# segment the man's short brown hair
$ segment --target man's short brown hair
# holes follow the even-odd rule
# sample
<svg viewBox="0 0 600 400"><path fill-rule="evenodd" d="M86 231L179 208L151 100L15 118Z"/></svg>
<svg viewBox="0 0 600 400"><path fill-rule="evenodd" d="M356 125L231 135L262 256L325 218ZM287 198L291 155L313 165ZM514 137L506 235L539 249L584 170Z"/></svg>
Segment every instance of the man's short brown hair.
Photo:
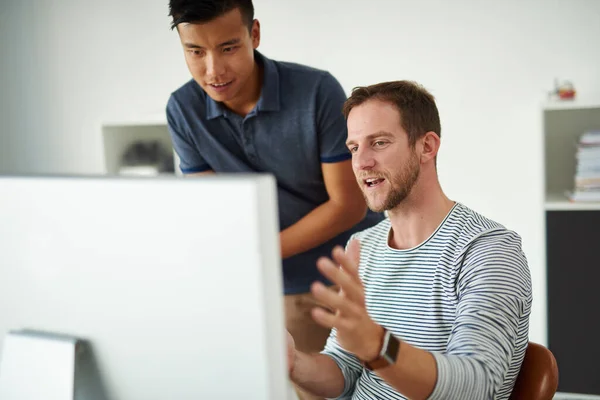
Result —
<svg viewBox="0 0 600 400"><path fill-rule="evenodd" d="M422 137L426 133L431 131L441 137L441 128L438 110L433 96L424 88L415 82L402 80L404 81L399 81L385 82L369 86L359 87L354 88L351 95L346 101L343 107L343 113L347 120L350 112L353 108L373 99L387 102L395 106L400 114L401 125L408 135L410 145L414 146L417 140Z"/></svg>

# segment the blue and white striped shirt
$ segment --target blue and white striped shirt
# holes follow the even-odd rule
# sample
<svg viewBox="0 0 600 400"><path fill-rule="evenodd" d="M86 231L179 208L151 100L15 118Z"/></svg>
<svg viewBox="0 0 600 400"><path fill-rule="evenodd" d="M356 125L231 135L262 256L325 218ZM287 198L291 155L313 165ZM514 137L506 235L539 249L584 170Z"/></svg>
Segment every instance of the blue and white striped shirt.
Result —
<svg viewBox="0 0 600 400"><path fill-rule="evenodd" d="M369 229L355 235L362 242L359 273L364 285L367 310L374 321L390 331L401 340L433 353L437 364L438 378L431 399L508 399L519 371L528 342L528 327L532 298L530 274L519 236L458 202L434 233L419 246L405 250L398 250L387 246L391 225L389 218ZM339 346L334 329L323 352L334 359L342 371L345 379L345 389L340 398L363 399L406 399L375 373L364 369L356 357Z"/></svg>

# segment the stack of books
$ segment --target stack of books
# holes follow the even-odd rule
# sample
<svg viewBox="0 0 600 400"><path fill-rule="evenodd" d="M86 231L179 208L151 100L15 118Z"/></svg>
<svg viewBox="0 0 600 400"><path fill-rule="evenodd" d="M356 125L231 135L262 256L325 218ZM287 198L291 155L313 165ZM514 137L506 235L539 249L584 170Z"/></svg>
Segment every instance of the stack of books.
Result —
<svg viewBox="0 0 600 400"><path fill-rule="evenodd" d="M576 169L574 191L568 195L570 200L576 202L600 202L600 131L588 131L581 135L578 145L576 155Z"/></svg>

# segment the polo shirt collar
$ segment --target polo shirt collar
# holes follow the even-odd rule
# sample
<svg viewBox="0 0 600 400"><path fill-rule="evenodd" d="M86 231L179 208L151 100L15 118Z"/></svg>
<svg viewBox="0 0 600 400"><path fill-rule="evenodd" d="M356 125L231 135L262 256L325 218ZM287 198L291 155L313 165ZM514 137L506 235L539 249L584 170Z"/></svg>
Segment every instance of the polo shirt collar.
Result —
<svg viewBox="0 0 600 400"><path fill-rule="evenodd" d="M263 81L261 94L256 107L258 111L280 111L280 80L279 73L274 61L266 57L257 51L255 51L255 59L263 65Z"/></svg>

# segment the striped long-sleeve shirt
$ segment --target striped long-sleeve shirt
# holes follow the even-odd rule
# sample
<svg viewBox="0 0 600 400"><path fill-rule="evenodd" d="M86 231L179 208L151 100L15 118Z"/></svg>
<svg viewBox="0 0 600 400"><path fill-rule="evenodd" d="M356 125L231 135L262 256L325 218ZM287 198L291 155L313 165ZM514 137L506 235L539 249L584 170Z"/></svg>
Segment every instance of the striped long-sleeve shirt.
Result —
<svg viewBox="0 0 600 400"><path fill-rule="evenodd" d="M359 273L364 285L367 310L372 319L403 341L434 354L438 371L437 382L430 399L508 399L521 365L528 341L528 324L532 299L530 275L519 235L484 217L458 202L436 230L424 243L408 250L398 250L387 246L391 225L387 219L375 226L356 235L361 243L361 252ZM333 358L342 371L345 379L345 387L341 399L406 399L375 373L364 369L358 359L338 345L334 329L323 352Z"/></svg>

